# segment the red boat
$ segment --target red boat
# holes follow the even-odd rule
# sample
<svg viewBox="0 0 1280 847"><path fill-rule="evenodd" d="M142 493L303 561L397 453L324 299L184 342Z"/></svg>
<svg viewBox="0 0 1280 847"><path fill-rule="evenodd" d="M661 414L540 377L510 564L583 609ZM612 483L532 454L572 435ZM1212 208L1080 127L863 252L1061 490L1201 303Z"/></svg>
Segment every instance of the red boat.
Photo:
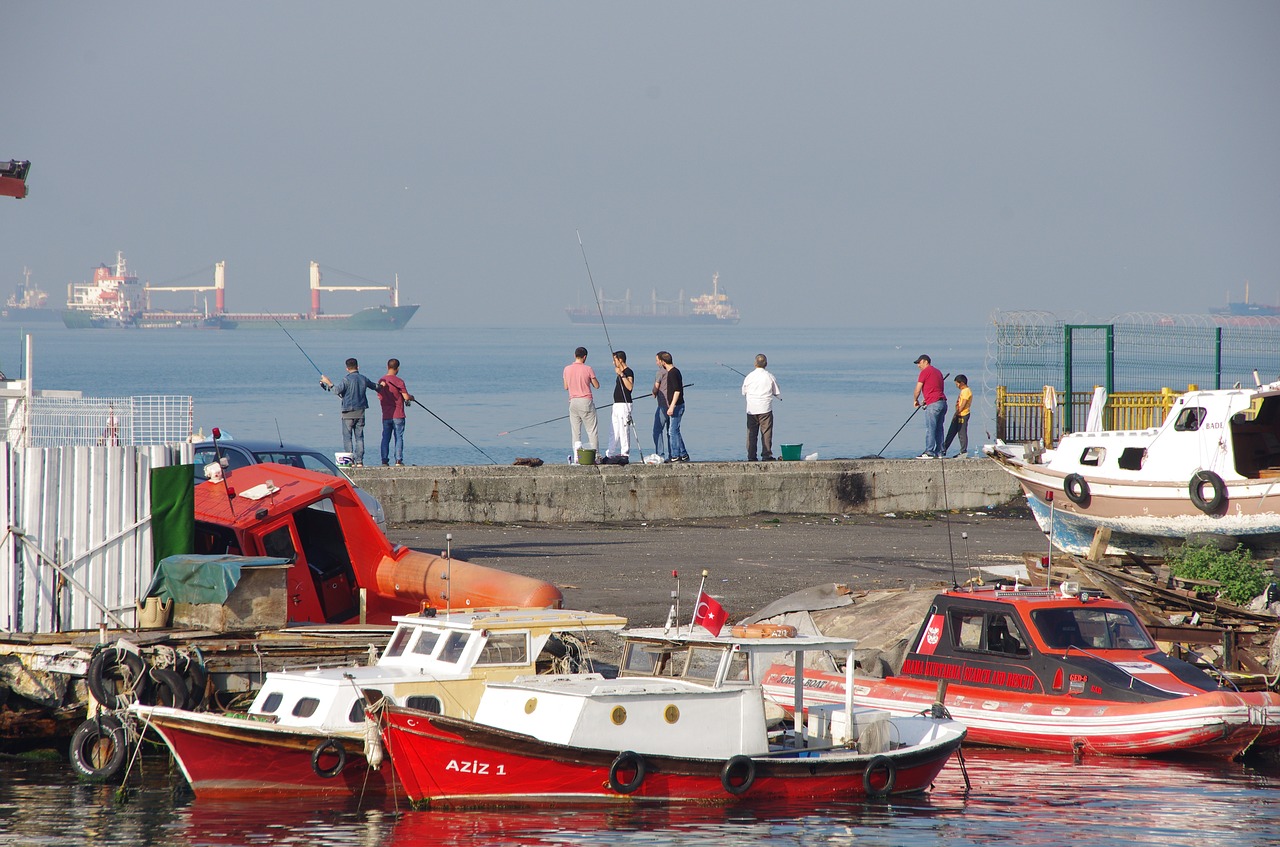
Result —
<svg viewBox="0 0 1280 847"><path fill-rule="evenodd" d="M510 606L534 608L560 607L564 597L557 587L541 580L418 551L391 542L382 534L349 480L289 466L267 463L238 468L222 481L206 481L195 486L195 553L277 557L291 560L288 576L291 622L391 624L393 616L414 613L426 607L459 609ZM364 613L361 619L361 590L364 594Z"/></svg>
<svg viewBox="0 0 1280 847"><path fill-rule="evenodd" d="M769 730L759 683L752 678L753 657L792 652L802 664L805 652L852 649L853 641L818 637L719 637L658 629L630 631L617 680L586 673L488 683L473 721L397 706L373 709L395 772L411 801L432 807L540 803L673 803L724 804L841 801L926 791L965 737L957 721L923 715L895 718L880 710L843 706L813 707L807 726Z"/></svg>
<svg viewBox="0 0 1280 847"><path fill-rule="evenodd" d="M1175 754L1234 757L1280 744L1280 695L1270 692L1247 692L1225 688L1201 669L1160 651L1130 605L1064 583L1065 591L1011 587L957 588L936 596L898 673L884 678L858 677L852 684L852 701L899 715L914 714L937 700L940 686L945 687L944 705L950 714L968 727L968 740L976 744L1037 750L1133 756ZM806 695L813 702L841 702L848 696L845 672L806 669ZM795 674L787 667L774 665L763 679L767 696L790 707Z"/></svg>

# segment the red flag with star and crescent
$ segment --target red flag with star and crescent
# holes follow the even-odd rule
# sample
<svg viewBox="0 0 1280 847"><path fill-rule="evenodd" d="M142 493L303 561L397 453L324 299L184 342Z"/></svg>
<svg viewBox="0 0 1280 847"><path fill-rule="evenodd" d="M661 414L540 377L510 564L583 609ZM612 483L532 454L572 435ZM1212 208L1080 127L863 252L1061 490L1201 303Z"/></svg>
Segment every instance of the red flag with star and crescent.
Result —
<svg viewBox="0 0 1280 847"><path fill-rule="evenodd" d="M721 604L705 592L700 592L697 603L693 620L694 624L702 626L714 636L718 636L727 620L727 613Z"/></svg>

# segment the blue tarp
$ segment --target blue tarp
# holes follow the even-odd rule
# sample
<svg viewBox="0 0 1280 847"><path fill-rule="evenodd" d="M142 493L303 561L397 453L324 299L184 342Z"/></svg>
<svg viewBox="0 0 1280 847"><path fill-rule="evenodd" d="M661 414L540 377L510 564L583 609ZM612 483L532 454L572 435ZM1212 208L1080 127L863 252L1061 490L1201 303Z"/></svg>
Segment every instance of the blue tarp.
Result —
<svg viewBox="0 0 1280 847"><path fill-rule="evenodd" d="M216 555L179 554L163 558L156 569L145 597L158 596L163 601L173 600L177 602L199 604L223 604L239 582L242 568L287 565L290 560L276 557L254 557L225 554Z"/></svg>

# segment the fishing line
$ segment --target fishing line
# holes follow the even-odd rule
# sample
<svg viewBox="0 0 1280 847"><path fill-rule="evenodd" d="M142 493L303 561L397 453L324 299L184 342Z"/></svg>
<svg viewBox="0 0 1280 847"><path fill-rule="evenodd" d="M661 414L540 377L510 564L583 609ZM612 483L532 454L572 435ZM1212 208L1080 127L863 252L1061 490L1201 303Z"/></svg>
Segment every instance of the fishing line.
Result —
<svg viewBox="0 0 1280 847"><path fill-rule="evenodd" d="M415 398L412 402L428 412L440 422L476 449L492 463L496 465L499 463L495 460L473 442L441 418L435 413Z"/></svg>
<svg viewBox="0 0 1280 847"><path fill-rule="evenodd" d="M566 414L555 418L546 420L536 423L515 428L510 430L497 433L498 436L505 436L522 430L539 426L567 419L569 416ZM643 395L635 395L633 392L633 401L638 396L642 398L655 396L651 391ZM596 407L597 411L611 407L612 403L600 405ZM685 387L693 387L695 383L688 383Z"/></svg>
<svg viewBox="0 0 1280 847"><path fill-rule="evenodd" d="M583 242L579 231L575 229L575 234L578 240L586 269L593 293L593 298L597 304L597 309L610 351L612 357L614 350L607 328L603 314L602 304L593 280Z"/></svg>

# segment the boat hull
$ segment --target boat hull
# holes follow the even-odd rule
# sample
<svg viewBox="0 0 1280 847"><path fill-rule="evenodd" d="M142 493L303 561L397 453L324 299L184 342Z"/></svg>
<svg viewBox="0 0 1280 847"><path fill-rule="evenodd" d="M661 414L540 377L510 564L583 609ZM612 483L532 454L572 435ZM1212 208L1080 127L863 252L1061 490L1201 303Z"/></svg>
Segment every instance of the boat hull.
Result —
<svg viewBox="0 0 1280 847"><path fill-rule="evenodd" d="M754 776L745 790L730 792L721 776L728 764L725 760L643 755L643 774L615 767L620 751L589 749L546 742L525 735L427 713L392 708L381 712L382 733L397 776L411 800L424 805L451 807L537 803L552 800L591 804L682 803L726 805L787 801L846 801L862 799L886 787L884 777L891 766L894 777L886 793L895 795L925 792L964 738L961 731L941 732L935 742L877 756L847 751L831 755L802 751L789 757L758 756L737 764L735 774L744 775L749 767ZM626 793L613 786L634 780L639 784Z"/></svg>
<svg viewBox="0 0 1280 847"><path fill-rule="evenodd" d="M1268 749L1280 742L1280 695L1268 692L1211 692L1154 703L1130 703L1030 694L1019 696L1009 692L952 683L947 687L944 704L952 717L968 727L967 741L977 745L1042 751L1121 756L1185 755L1232 759L1252 749ZM854 685L853 703L899 715L916 715L936 701L938 680L892 677L884 679L857 679ZM806 675L806 699L812 703L841 703L845 698L845 679L840 675L816 672ZM788 698L794 684L786 668L775 666L765 678L765 692L779 699Z"/></svg>
<svg viewBox="0 0 1280 847"><path fill-rule="evenodd" d="M142 721L161 735L197 797L256 797L279 795L336 798L384 794L391 790L391 768L385 762L379 770L369 768L362 737L294 727L278 727L261 720L167 708L136 706L132 708ZM318 747L327 743L341 744L346 759L338 773L326 777L320 773L337 765L337 756L329 752L315 754Z"/></svg>

